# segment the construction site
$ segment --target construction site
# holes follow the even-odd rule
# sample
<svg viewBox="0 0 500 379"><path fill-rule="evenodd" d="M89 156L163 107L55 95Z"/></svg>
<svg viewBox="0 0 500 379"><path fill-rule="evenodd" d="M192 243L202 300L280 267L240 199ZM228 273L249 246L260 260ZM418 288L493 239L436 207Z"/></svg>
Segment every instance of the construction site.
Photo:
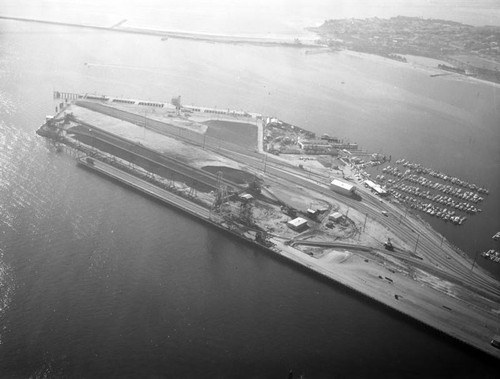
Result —
<svg viewBox="0 0 500 379"><path fill-rule="evenodd" d="M357 145L327 137L315 139L314 133L259 114L244 111L183 105L180 96L168 102L138 100L95 95L55 92L56 115L48 117L37 133L47 138L56 151L65 151L75 157L79 166L132 188L169 206L180 209L200 221L243 240L263 250L313 271L494 357L500 358L500 350L490 343L494 335L500 334L500 283L454 247L442 236L409 212L401 203L377 193L357 179L356 165L343 158L342 150L358 150ZM315 159L304 159L303 154L312 155Z"/></svg>

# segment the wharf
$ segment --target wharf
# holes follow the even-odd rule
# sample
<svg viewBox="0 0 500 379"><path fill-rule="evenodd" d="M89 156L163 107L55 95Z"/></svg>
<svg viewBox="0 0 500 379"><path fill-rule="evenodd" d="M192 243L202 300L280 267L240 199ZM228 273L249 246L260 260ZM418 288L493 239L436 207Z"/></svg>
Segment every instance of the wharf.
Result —
<svg viewBox="0 0 500 379"><path fill-rule="evenodd" d="M253 222L241 217L243 207L234 203L241 213L231 212L231 203L212 212L211 207L217 198L213 195L204 197L194 191L187 192L179 191L173 180L168 180L164 173L152 171L148 165L142 165L136 160L146 152L140 148L145 137L133 140L135 135L130 129L141 130L145 120L121 115L117 120L109 112L92 114L83 112L75 126L68 113L50 118L37 133L57 142L71 146L89 156L78 160L79 165L144 194L160 203L177 209L252 246L257 247L308 273L318 274L453 338L500 359L500 350L490 345L491 336L499 332L498 320L500 299L499 283L485 275L471 275L470 262L442 243L442 238L421 222L410 218L400 226L403 213L394 206L389 209L398 217L381 216L379 211L388 209L389 203L381 202L365 190L362 202L343 197L341 207L348 207L351 222L365 225L368 217L373 218L366 233L357 235L357 239L345 238L340 241L333 235L314 234L315 240L308 240L314 235L293 233L282 223L290 217L277 204L261 199L254 199L252 207ZM241 172L248 172L246 166L238 166L240 161L260 169L264 163L266 189L278 192L285 199L296 195L297 189L305 194L307 199L325 195L327 203L341 200L333 195L328 185L304 178L302 171L291 172L286 167L274 166L265 158L264 162L240 149L235 151L224 149L224 158L196 144L189 147L170 148L170 155L189 156L196 154L201 164L214 160L223 166L238 167ZM101 142L106 141L115 146L121 138L126 138L119 144L130 156L117 155L117 151L102 150ZM398 249L390 253L385 250L380 242L385 236L397 242ZM309 221L312 227L321 227L327 234L329 229L320 222ZM414 250L408 248L407 238L416 242ZM121 137L114 135L122 133L124 127L131 133ZM196 167L191 167L185 174L192 176ZM155 144L153 151L163 151L161 145ZM420 241L418 257L409 251L416 250ZM309 206L308 200L298 204L302 207ZM75 133L81 135L87 138L74 138ZM156 132L155 141L163 135ZM173 162L163 162L169 167ZM127 121L115 121L124 117ZM169 140L163 144L175 144Z"/></svg>
<svg viewBox="0 0 500 379"><path fill-rule="evenodd" d="M289 245L279 237L271 237L272 246L265 246L255 241L250 233L241 233L233 230L222 222L213 219L210 210L136 176L104 162L85 158L78 158L78 164L126 185L172 207L176 208L246 242L258 247L304 269L309 270L386 306L399 313L430 327L466 344L471 345L496 358L500 358L498 350L488 344L487 336L496 329L497 316L489 310L476 307L469 302L457 301L424 285L413 290L407 283L414 283L415 278L407 278L393 270L377 267L376 261L383 252L376 249L361 249L360 253L354 254L339 246L340 255L351 256L355 263L343 265L341 269L331 267L327 261L315 258ZM426 300L422 305L422 297ZM364 267L361 271L360 264Z"/></svg>
<svg viewBox="0 0 500 379"><path fill-rule="evenodd" d="M191 215L208 221L210 217L210 213L209 210L180 196L159 187L111 165L95 159L90 160L92 163L87 162L86 158L78 158L78 164L102 174L144 193L153 198L171 206L182 209L185 212Z"/></svg>

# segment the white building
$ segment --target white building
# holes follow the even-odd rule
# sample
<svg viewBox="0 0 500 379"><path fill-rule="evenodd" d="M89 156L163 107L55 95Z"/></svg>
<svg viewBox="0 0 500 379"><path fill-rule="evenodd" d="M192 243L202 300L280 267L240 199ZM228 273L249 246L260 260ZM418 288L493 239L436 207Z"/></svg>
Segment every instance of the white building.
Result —
<svg viewBox="0 0 500 379"><path fill-rule="evenodd" d="M335 179L330 183L330 188L334 191L345 195L350 196L355 193L355 186L351 184L344 182L341 181L337 179Z"/></svg>
<svg viewBox="0 0 500 379"><path fill-rule="evenodd" d="M370 188L376 193L381 196L385 196L389 193L386 190L379 185L370 180L365 180L364 183L368 188Z"/></svg>
<svg viewBox="0 0 500 379"><path fill-rule="evenodd" d="M300 231L304 230L308 227L307 220L303 218L299 217L296 218L287 222L287 226L296 231Z"/></svg>
<svg viewBox="0 0 500 379"><path fill-rule="evenodd" d="M338 212L334 212L328 216L328 219L331 221L337 222L341 220L343 216L342 214Z"/></svg>

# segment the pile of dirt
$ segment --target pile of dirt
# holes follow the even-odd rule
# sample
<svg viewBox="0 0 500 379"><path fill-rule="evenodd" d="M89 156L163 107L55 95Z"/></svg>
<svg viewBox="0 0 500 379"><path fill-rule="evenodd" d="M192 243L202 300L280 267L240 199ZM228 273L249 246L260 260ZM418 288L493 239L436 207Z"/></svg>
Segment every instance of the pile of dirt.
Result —
<svg viewBox="0 0 500 379"><path fill-rule="evenodd" d="M257 127L254 125L246 123L220 120L210 120L203 123L209 127L206 133L207 137L212 137L219 140L226 141L249 149L257 148Z"/></svg>

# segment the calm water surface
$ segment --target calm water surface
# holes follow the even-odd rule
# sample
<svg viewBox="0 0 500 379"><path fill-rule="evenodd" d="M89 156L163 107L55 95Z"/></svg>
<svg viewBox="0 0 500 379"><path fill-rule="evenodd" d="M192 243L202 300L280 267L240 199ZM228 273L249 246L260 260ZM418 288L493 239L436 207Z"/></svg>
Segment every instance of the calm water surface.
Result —
<svg viewBox="0 0 500 379"><path fill-rule="evenodd" d="M170 40L166 43L149 37L106 34L2 21L0 25L0 318L0 377L13 378L72 377L284 377L290 368L311 378L352 377L493 377L497 362L350 292L208 228L181 213L163 207L128 190L76 167L72 158L54 153L45 141L33 133L46 115L53 113L52 89L101 93L166 100L179 93L187 103L243 109L273 115L321 133L326 132L356 141L366 148L405 157L488 186L492 193L483 207L486 212L459 229L444 230L448 237L465 249L473 238L486 245L493 231L499 230L499 177L493 174L499 164L499 88L479 83L429 78L426 73L347 55L307 55L292 49L227 46Z"/></svg>

